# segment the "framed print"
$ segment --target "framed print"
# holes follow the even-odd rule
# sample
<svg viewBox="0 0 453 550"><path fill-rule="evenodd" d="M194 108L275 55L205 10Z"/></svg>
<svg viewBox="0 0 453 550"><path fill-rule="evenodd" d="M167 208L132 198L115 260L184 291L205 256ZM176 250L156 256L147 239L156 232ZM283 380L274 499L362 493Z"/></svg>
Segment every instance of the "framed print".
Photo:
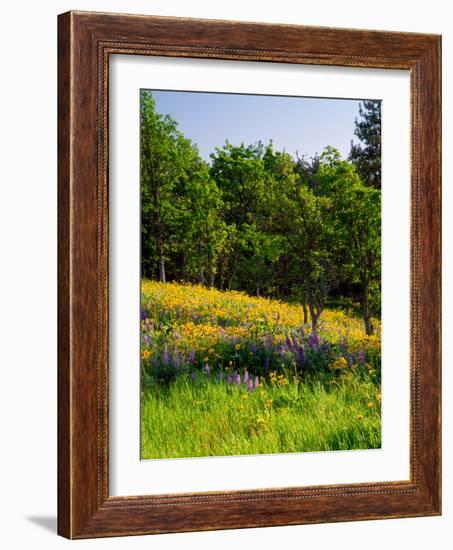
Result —
<svg viewBox="0 0 453 550"><path fill-rule="evenodd" d="M79 12L59 15L59 168L58 531L67 538L80 538L433 515L441 514L440 347L440 139L440 37L432 35Z"/></svg>

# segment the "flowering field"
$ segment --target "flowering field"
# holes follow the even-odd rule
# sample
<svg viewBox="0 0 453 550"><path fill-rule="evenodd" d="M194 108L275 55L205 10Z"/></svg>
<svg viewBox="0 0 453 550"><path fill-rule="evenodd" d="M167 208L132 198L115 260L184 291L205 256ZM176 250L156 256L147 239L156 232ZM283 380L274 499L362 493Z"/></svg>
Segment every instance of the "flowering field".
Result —
<svg viewBox="0 0 453 550"><path fill-rule="evenodd" d="M362 328L362 321L339 310L324 311L317 335L303 325L303 307L232 291L226 292L195 285L142 281L141 343L142 393L142 458L152 458L367 448L380 447L380 326L374 336L367 336Z"/></svg>

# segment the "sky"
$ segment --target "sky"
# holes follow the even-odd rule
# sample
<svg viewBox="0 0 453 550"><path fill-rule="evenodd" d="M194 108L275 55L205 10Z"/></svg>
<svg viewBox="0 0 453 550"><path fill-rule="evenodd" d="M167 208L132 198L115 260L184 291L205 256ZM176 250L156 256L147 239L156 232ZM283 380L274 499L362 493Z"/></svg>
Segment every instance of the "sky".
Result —
<svg viewBox="0 0 453 550"><path fill-rule="evenodd" d="M272 139L275 150L284 150L294 156L298 153L310 157L322 152L327 145L337 148L345 159L349 153L351 139L358 140L354 135L354 119L359 116L358 100L234 94L170 91L152 91L156 104L156 111L162 114L170 114L178 123L179 130L188 138L198 145L202 157L209 162L209 156L216 147L221 147L227 140L234 145L238 145L242 142L246 145L262 141L265 145Z"/></svg>

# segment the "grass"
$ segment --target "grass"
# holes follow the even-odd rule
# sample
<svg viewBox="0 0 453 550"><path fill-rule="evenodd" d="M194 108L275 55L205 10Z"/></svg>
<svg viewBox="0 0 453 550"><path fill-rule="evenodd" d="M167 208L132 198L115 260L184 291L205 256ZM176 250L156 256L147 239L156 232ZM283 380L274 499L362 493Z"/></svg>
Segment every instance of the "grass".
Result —
<svg viewBox="0 0 453 550"><path fill-rule="evenodd" d="M317 375L306 381L293 379L285 386L264 384L252 392L203 377L194 381L186 376L180 376L171 384L145 389L142 396L142 459L214 456L362 449L379 448L381 444L380 396L378 387L371 380L354 377L333 378L329 376Z"/></svg>

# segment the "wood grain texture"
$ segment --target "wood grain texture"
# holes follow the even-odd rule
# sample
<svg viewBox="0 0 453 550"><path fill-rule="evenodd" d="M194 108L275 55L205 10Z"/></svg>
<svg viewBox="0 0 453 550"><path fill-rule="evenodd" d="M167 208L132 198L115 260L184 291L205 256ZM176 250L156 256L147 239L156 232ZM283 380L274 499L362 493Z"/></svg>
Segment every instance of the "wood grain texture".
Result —
<svg viewBox="0 0 453 550"><path fill-rule="evenodd" d="M440 200L441 179L440 92L441 37L431 35L157 17L71 12L59 16L58 190L59 269L58 282L59 301L58 396L59 400L58 533L68 538L77 538L248 527L430 515L441 514L440 479L440 291ZM109 497L108 482L108 60L110 54L132 54L368 67L410 70L411 74L411 412L411 481L153 496Z"/></svg>

